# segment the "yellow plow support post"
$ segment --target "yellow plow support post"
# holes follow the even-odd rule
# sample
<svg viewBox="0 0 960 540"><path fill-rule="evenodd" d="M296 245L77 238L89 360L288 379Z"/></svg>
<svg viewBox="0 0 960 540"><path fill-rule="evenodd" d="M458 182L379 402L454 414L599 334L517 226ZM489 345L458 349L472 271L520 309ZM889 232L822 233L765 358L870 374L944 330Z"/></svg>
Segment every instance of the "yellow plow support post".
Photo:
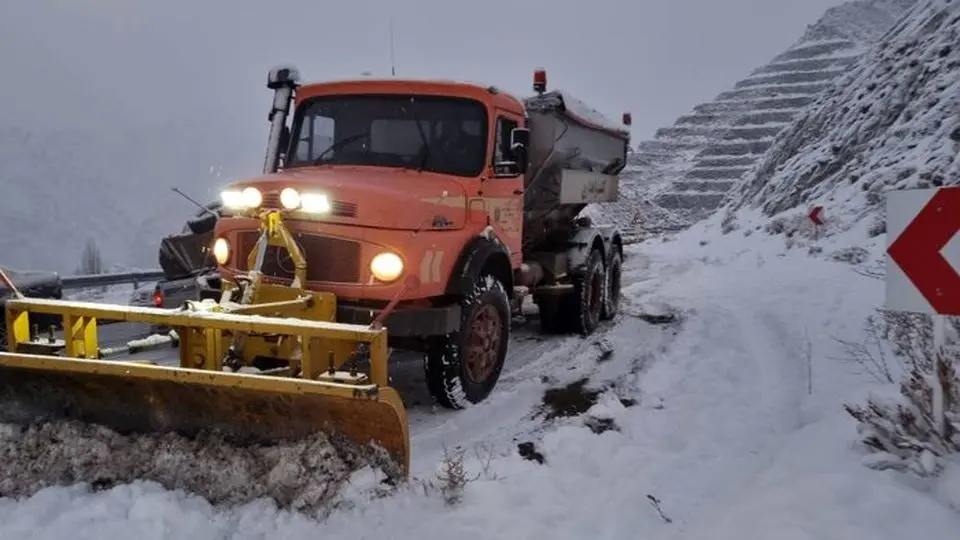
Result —
<svg viewBox="0 0 960 540"><path fill-rule="evenodd" d="M307 320L246 314L201 312L42 299L14 298L7 301L8 352L0 352L0 422L25 425L50 420L75 420L104 426L120 433L175 432L189 437L205 430L218 430L227 441L237 444L294 440L319 432L342 435L361 446L374 442L388 452L405 476L409 471L409 435L405 409L397 392L388 386L387 365L388 355L386 330L320 320ZM140 361L107 361L98 359L97 319L160 324L174 328L181 337L179 367L154 365ZM254 337L253 349L270 349L259 340L267 335L299 343L299 377L225 372L220 363L236 332ZM303 293L294 289L263 286L263 300L276 302L271 309L260 303L243 307L256 312L294 310L314 316L329 311L336 298L322 293L305 293L313 298L289 298ZM29 313L53 314L64 317L65 356L30 354ZM345 384L323 379L332 368L340 369L348 360L347 352L364 343L369 350L369 377Z"/></svg>

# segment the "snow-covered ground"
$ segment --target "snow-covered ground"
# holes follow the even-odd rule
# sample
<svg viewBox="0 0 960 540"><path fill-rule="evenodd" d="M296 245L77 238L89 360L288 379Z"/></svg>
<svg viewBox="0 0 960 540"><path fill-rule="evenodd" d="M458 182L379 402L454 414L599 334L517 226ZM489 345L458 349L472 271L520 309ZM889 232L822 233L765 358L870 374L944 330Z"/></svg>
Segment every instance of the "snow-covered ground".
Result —
<svg viewBox="0 0 960 540"><path fill-rule="evenodd" d="M48 488L26 500L0 499L0 538L216 538L560 538L860 539L949 538L960 532L960 465L949 466L938 480L921 481L864 467L854 421L841 409L844 402L861 402L870 391L895 392L895 385L881 385L837 358L845 354L835 338L860 341L864 318L883 302L883 284L828 256L838 250L862 244L863 230L822 240L823 255L811 256L805 248L786 249L783 238L765 235L745 213L739 220L742 229L723 236L713 219L669 241L653 240L629 248L623 315L616 325L594 340L560 339L543 358L505 373L505 382L488 402L465 411L443 413L413 425L413 481L390 496L368 500L378 478L370 471L358 473L340 508L324 519L278 511L271 503L259 502L236 508L215 508L197 498L142 482L93 493L83 486ZM560 387L587 377L587 388L606 388L586 414L546 421L536 415L545 389ZM440 462L462 444L469 480L458 503L446 504L437 476ZM657 312L679 314L674 322L639 317ZM875 258L883 254L881 236L866 247ZM576 405L583 393L570 392L565 404Z"/></svg>
<svg viewBox="0 0 960 540"><path fill-rule="evenodd" d="M156 282L141 283L137 289L131 284L114 285L104 288L97 288L77 289L64 291L64 299L92 302L127 305L133 303L149 303Z"/></svg>

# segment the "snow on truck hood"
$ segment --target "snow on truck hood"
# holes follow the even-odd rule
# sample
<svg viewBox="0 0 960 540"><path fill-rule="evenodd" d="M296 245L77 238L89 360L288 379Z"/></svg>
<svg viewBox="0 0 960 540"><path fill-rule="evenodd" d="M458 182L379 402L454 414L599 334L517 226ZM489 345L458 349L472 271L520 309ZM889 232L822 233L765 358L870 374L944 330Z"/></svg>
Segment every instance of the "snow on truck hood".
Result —
<svg viewBox="0 0 960 540"><path fill-rule="evenodd" d="M248 186L258 187L266 198L273 191L277 197L283 188L292 187L304 193L310 192L326 194L335 210L330 214L318 216L318 220L399 230L460 229L465 225L467 203L465 190L459 182L443 175L400 168L392 169L361 167L309 168L285 170L279 173L232 184L229 189L242 189ZM337 212L339 208L351 209L344 212Z"/></svg>

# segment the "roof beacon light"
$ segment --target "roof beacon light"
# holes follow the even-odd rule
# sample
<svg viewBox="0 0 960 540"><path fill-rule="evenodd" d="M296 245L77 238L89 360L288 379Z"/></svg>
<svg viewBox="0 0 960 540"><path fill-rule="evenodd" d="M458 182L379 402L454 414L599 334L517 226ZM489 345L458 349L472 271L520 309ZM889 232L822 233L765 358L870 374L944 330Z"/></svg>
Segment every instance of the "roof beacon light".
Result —
<svg viewBox="0 0 960 540"><path fill-rule="evenodd" d="M534 72L533 77L533 90L539 94L543 94L546 90L547 82L547 77L545 69L541 68L537 68Z"/></svg>
<svg viewBox="0 0 960 540"><path fill-rule="evenodd" d="M624 112L622 115L622 123L626 126L631 126L632 124L632 116L630 112Z"/></svg>

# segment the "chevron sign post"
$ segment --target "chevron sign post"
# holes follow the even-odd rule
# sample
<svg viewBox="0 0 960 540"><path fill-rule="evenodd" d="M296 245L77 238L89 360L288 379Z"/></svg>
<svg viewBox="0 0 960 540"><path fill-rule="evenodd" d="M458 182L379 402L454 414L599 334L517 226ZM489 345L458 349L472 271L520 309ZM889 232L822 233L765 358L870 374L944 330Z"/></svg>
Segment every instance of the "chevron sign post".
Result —
<svg viewBox="0 0 960 540"><path fill-rule="evenodd" d="M887 194L887 216L888 258L886 280L886 302L888 309L929 314L933 315L934 337L934 379L941 371L945 340L945 316L960 315L960 228L960 187L946 187L934 189L894 191ZM935 379L931 384L933 392L932 409L936 428L941 436L946 436L945 399L943 385Z"/></svg>

